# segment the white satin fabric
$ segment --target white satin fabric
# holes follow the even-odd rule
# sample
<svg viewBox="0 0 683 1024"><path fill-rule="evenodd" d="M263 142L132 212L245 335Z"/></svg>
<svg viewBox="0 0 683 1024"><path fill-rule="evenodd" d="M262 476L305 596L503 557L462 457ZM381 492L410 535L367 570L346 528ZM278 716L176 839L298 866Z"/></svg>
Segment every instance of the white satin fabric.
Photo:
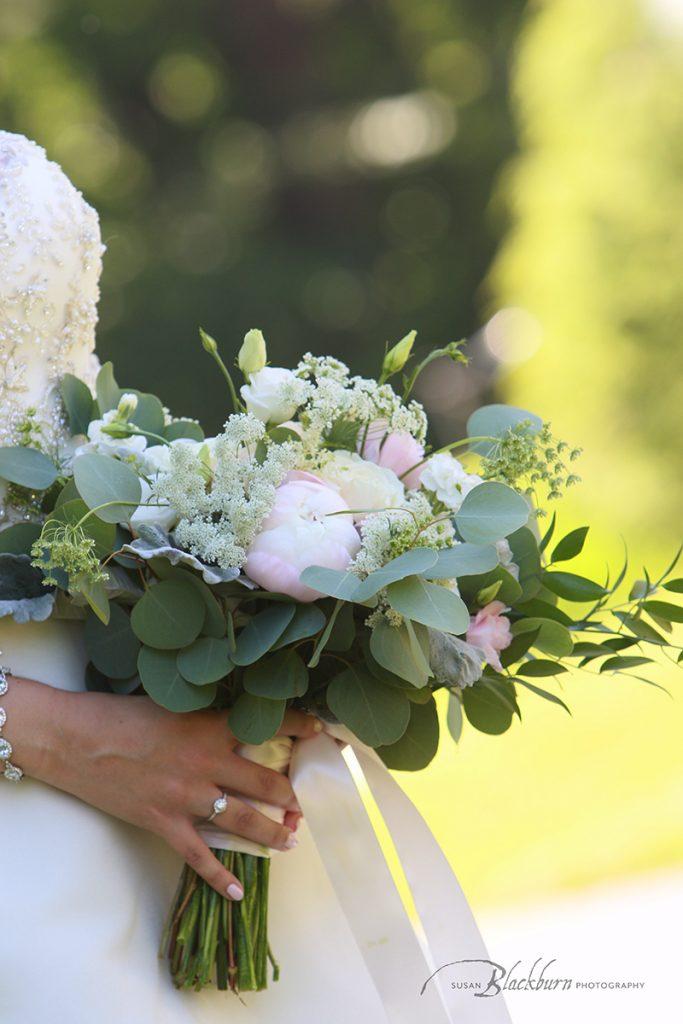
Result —
<svg viewBox="0 0 683 1024"><path fill-rule="evenodd" d="M0 780L0 1022L8 1024L168 1024L348 1024L395 1024L412 1021L504 1024L508 1019L499 1000L469 1000L466 1008L451 1001L447 1014L433 982L423 997L415 990L430 974L415 939L407 939L395 901L388 908L376 898L377 862L364 867L362 851L369 837L356 811L348 812L348 788L340 770L338 749L328 737L321 738L328 754L314 758L316 740L301 745L294 772L301 782L303 804L329 865L325 868L306 821L301 824L297 849L272 858L270 941L282 968L281 980L264 993L245 994L242 1001L227 992L178 993L156 953L164 917L182 864L161 840L89 807L74 798L27 778L18 786ZM85 658L78 624L54 622L18 626L5 619L0 621L0 660L18 673L68 690L82 690ZM404 864L418 904L438 930L434 956L454 960L461 956L464 935L472 935L468 920L450 920L453 906L445 892L441 914L435 890L426 901L420 894L420 862L425 850L419 841ZM389 821L392 811L384 809L398 846L420 831L415 819ZM391 955L377 975L366 943L390 943ZM379 798L383 787L395 785L386 772L362 765ZM313 795L327 771L331 787L326 801ZM359 936L359 915L377 924ZM500 1015L485 1016L482 1004L498 1004ZM387 1013L375 984L391 999ZM445 862L429 869L450 872ZM335 785L342 803L337 813ZM11 741L11 719L5 732ZM449 885L444 873L438 883Z"/></svg>

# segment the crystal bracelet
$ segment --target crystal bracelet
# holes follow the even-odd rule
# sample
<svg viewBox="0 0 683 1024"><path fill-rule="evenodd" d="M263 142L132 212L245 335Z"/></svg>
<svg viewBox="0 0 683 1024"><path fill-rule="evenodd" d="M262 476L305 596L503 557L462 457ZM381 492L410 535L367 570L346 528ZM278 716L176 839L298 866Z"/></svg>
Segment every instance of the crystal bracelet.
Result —
<svg viewBox="0 0 683 1024"><path fill-rule="evenodd" d="M17 766L10 762L10 758L12 754L12 746L9 741L2 737L2 730L5 725L7 718L6 710L0 706L0 765L3 769L3 774L6 779L12 782L19 782L23 777L23 771ZM4 696L8 691L9 686L7 679L7 675L12 673L9 668L0 666L0 698Z"/></svg>

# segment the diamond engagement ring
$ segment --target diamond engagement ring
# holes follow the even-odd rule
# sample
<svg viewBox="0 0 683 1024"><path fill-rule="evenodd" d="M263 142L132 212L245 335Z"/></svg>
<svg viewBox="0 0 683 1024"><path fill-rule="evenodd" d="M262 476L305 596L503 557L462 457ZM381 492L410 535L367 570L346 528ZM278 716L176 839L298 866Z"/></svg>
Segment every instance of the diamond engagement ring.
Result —
<svg viewBox="0 0 683 1024"><path fill-rule="evenodd" d="M227 809L228 803L228 798L226 794L222 792L221 796L216 799L213 804L213 810L207 820L208 822L212 822L216 817L218 815L222 813Z"/></svg>

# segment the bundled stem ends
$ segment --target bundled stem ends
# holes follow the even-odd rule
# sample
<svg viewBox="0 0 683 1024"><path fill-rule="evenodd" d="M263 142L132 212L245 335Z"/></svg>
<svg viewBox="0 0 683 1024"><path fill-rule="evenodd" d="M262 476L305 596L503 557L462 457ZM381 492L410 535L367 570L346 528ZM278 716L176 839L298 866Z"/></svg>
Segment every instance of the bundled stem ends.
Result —
<svg viewBox="0 0 683 1024"><path fill-rule="evenodd" d="M244 888L244 898L238 902L223 898L189 867L185 865L162 938L161 955L168 959L173 983L177 988L199 990L209 985L236 993L266 989L268 982L268 962L271 966L273 982L279 979L279 967L272 954L268 941L268 895L270 862L268 858L222 850L212 851L227 870L238 878Z"/></svg>

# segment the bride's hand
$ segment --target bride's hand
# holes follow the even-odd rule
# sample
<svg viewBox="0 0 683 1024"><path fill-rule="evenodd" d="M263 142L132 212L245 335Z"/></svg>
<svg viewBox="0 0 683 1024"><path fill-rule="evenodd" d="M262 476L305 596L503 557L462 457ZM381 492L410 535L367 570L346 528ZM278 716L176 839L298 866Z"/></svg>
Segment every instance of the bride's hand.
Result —
<svg viewBox="0 0 683 1024"><path fill-rule="evenodd" d="M201 711L184 714L168 712L147 698L93 693L69 693L27 680L19 680L3 701L7 709L15 760L28 774L65 791L117 817L162 836L217 892L237 900L243 896L239 881L224 868L197 833L197 826L211 814L214 802L224 790L229 796L227 809L216 817L214 826L282 851L295 846L294 830L273 821L233 794L285 808L285 821L293 824L301 813L289 780L283 775L242 758L235 752L237 742L228 729L226 712ZM280 734L308 738L322 727L314 717L291 710L286 714Z"/></svg>

